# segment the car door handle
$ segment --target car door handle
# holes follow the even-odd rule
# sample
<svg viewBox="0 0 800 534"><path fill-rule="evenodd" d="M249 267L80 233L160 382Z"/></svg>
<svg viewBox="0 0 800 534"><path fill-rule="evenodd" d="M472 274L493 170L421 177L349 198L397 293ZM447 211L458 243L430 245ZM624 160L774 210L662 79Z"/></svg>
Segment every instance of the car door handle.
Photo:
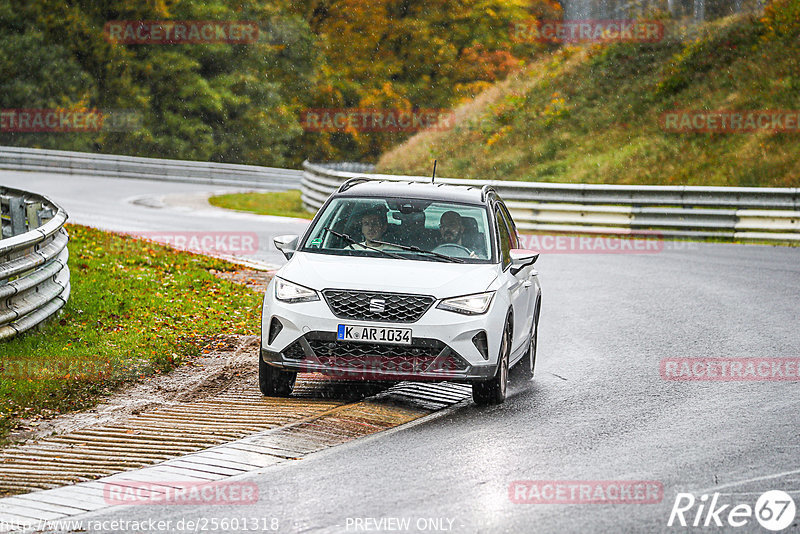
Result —
<svg viewBox="0 0 800 534"><path fill-rule="evenodd" d="M532 285L532 281L528 280L523 283L523 287L526 288L530 288Z"/></svg>

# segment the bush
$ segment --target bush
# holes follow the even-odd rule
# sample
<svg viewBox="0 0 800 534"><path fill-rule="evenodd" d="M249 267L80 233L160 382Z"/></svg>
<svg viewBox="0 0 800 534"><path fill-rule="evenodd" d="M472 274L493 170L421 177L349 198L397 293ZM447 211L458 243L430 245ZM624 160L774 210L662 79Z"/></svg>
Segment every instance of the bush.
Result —
<svg viewBox="0 0 800 534"><path fill-rule="evenodd" d="M790 39L800 37L800 0L773 0L766 6L762 20L766 30L765 38L778 39Z"/></svg>

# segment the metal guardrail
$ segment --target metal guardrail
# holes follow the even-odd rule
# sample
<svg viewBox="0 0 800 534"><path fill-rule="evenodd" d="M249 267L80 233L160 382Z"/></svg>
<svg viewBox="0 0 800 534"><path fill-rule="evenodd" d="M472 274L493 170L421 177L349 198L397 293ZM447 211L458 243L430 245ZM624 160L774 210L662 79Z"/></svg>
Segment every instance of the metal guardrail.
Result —
<svg viewBox="0 0 800 534"><path fill-rule="evenodd" d="M0 186L0 219L2 230L0 237L0 340L11 338L36 326L55 314L64 306L70 295L70 274L68 266L68 236L63 226L68 217L63 209L43 196L28 192Z"/></svg>
<svg viewBox="0 0 800 534"><path fill-rule="evenodd" d="M302 174L300 170L244 165L137 157L15 147L0 147L0 169L33 171L155 180L231 186L270 190L286 190L298 187Z"/></svg>
<svg viewBox="0 0 800 534"><path fill-rule="evenodd" d="M800 242L800 188L715 187L709 186L644 186L497 181L484 181L438 178L436 182L471 186L488 184L494 187L505 200L520 230L535 232L616 235L647 233L674 238L711 238L729 240L787 241ZM360 164L316 164L305 161L301 188L303 201L307 208L317 210L340 184L349 178L362 177L385 180L430 181L430 177L370 174L371 167Z"/></svg>

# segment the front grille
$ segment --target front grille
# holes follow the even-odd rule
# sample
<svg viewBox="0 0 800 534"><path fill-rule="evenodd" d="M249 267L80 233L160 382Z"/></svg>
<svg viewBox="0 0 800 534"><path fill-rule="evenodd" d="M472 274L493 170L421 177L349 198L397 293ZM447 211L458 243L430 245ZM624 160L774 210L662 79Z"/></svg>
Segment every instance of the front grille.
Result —
<svg viewBox="0 0 800 534"><path fill-rule="evenodd" d="M321 364L334 368L370 371L387 371L422 372L428 369L446 348L450 352L443 343L436 343L426 347L414 346L401 346L348 342L308 341ZM443 371L447 370L452 371L465 369L466 365L460 358L456 358L451 354L446 354L435 364L435 370Z"/></svg>
<svg viewBox="0 0 800 534"><path fill-rule="evenodd" d="M294 359L310 361L316 360L324 366L337 369L360 371L367 373L378 373L382 371L397 371L407 373L416 373L426 371L462 371L468 368L468 364L456 353L440 340L415 338L413 345L395 345L337 341L334 333L313 332L304 335L284 351L284 356Z"/></svg>
<svg viewBox="0 0 800 534"><path fill-rule="evenodd" d="M446 344L436 341L431 343L427 346L378 344L358 342L309 340L309 344L316 355L320 357L333 354L344 357L366 357L370 356L391 357L404 357L408 356L434 358L446 348Z"/></svg>
<svg viewBox="0 0 800 534"><path fill-rule="evenodd" d="M420 319L425 312L431 307L435 300L433 296L407 294L327 289L321 292L333 314L338 318L347 319L373 321L383 321L401 323L413 323ZM375 303L381 305L384 311L380 311L380 306L376 309Z"/></svg>

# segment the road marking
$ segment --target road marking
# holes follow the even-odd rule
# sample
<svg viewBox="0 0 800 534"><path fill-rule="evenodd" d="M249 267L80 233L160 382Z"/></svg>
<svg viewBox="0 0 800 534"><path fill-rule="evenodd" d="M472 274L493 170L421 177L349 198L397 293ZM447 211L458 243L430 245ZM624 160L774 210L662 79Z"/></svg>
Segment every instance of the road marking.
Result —
<svg viewBox="0 0 800 534"><path fill-rule="evenodd" d="M701 494L706 494L716 490L745 484L755 482L774 479L796 474L800 473L800 469L795 469L795 470L783 472L771 475L767 475L743 480L715 486L705 489L692 492L690 493Z"/></svg>
<svg viewBox="0 0 800 534"><path fill-rule="evenodd" d="M723 493L718 494L724 496L743 496L756 495L760 496L765 492L745 492ZM783 492L791 494L792 493L800 493L800 490L793 490L781 489Z"/></svg>

